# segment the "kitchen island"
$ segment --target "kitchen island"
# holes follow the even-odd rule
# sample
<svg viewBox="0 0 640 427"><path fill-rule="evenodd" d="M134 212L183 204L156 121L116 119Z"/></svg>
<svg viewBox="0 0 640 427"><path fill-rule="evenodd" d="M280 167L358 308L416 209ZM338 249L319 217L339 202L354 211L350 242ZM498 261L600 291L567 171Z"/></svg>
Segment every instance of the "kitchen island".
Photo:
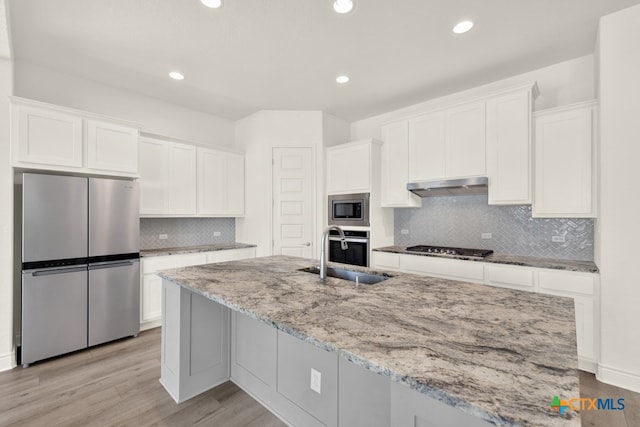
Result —
<svg viewBox="0 0 640 427"><path fill-rule="evenodd" d="M231 342L231 353L260 340L239 337L224 310L230 309L238 326L245 317L259 322L265 335L277 330L277 346L283 346L273 356L256 349L260 360L277 364L277 387L265 393L248 391L264 401L275 394L274 402L291 400L296 408L305 406L307 391L288 386L287 370L305 357L291 359L298 342L320 352L335 356L339 377L355 366L375 378L366 378L367 384L383 379L382 386L391 388L390 410L390 424L395 425L408 409L401 406L416 398L420 407L426 406L423 397L433 403L429 413L454 410L451 417L468 426L472 418L480 425L580 425L579 414L569 409L560 414L549 407L556 395L565 400L579 395L573 300L569 299L409 274L396 274L379 284L355 286L352 282L329 277L323 285L316 275L298 270L315 264L311 260L284 256L276 256L191 267L161 272L164 281L163 358L169 357L182 372L191 372L201 392L229 378L229 361L223 348L211 350L213 344L198 342L203 332L221 342ZM312 404L307 412L321 425L339 425L341 407L352 409L358 406L342 400L351 393L337 391L335 399L319 409ZM184 399L175 395L181 384L174 369L165 370L163 361L162 382L178 402ZM321 394L319 381L314 389L314 367L311 372L311 392L324 397L337 380L323 372ZM186 352L206 349L202 354L216 354L216 363L205 361L199 356L187 357ZM272 401L266 404L291 424L297 424L296 418L273 408ZM217 370L214 376L196 375L196 366ZM196 306L208 307L186 317L183 313ZM416 423L432 415L409 414ZM264 389L271 380L265 377L257 384ZM306 374L301 383L309 385L309 370L301 370ZM167 345L174 339L179 339L179 349ZM372 270L350 266L365 273ZM169 308L172 304L182 312Z"/></svg>

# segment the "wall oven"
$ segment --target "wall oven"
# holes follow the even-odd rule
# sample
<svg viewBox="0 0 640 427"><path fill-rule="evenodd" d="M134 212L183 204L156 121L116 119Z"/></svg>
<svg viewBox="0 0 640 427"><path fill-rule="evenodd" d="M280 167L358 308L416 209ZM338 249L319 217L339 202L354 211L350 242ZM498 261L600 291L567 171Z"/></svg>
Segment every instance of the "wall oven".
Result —
<svg viewBox="0 0 640 427"><path fill-rule="evenodd" d="M337 231L331 229L329 237L329 260L334 262L369 267L369 231L349 230L343 230L345 235L348 246L348 250L342 250L340 242L341 239Z"/></svg>
<svg viewBox="0 0 640 427"><path fill-rule="evenodd" d="M332 195L328 196L328 224L342 226L369 226L369 193L360 193L356 194L352 194Z"/></svg>

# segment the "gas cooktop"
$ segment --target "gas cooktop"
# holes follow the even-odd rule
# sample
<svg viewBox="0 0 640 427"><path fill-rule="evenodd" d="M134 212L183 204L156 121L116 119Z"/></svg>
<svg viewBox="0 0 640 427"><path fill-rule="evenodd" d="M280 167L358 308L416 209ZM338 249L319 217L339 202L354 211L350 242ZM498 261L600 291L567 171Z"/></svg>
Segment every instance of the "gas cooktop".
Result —
<svg viewBox="0 0 640 427"><path fill-rule="evenodd" d="M418 245L405 248L407 252L413 252L427 253L435 255L448 255L483 258L493 253L493 250L479 249L459 248L436 246Z"/></svg>

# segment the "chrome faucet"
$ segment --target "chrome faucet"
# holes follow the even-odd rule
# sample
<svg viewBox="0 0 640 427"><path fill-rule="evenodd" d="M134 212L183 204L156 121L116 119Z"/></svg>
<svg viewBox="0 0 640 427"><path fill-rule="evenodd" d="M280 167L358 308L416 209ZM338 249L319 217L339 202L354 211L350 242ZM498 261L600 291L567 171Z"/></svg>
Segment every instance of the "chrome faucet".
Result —
<svg viewBox="0 0 640 427"><path fill-rule="evenodd" d="M344 250L348 249L348 245L343 231L340 227L336 226L328 226L324 231L321 237L321 245L319 273L320 275L320 280L325 281L327 274L327 266L326 247L326 243L327 237L332 229L338 231L341 239L341 249Z"/></svg>

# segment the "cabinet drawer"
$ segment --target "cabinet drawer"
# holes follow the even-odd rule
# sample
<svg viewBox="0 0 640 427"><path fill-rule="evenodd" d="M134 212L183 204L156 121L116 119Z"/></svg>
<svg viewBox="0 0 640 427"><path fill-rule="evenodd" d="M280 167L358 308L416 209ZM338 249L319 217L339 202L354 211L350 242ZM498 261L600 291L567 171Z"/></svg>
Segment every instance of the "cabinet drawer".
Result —
<svg viewBox="0 0 640 427"><path fill-rule="evenodd" d="M156 272L156 271L174 268L176 267L175 260L172 256L160 256L158 257L142 258L141 262L142 264L142 270L143 274L147 274Z"/></svg>
<svg viewBox="0 0 640 427"><path fill-rule="evenodd" d="M400 266L400 255L391 253L379 252L373 252L372 255L373 260L372 265L376 268L391 270L399 270Z"/></svg>
<svg viewBox="0 0 640 427"><path fill-rule="evenodd" d="M589 274L583 274L572 272L559 272L544 270L539 271L539 280L540 292L544 293L573 296L579 294L590 296L594 295L594 276Z"/></svg>
<svg viewBox="0 0 640 427"><path fill-rule="evenodd" d="M277 385L277 392L326 425L335 425L337 417L337 355L314 346L285 333L278 332ZM317 391L311 389L311 379L314 374L319 375Z"/></svg>
<svg viewBox="0 0 640 427"><path fill-rule="evenodd" d="M175 257L175 268L179 268L184 267L200 265L205 264L207 260L206 253L202 252L200 253L175 255L172 256Z"/></svg>
<svg viewBox="0 0 640 427"><path fill-rule="evenodd" d="M409 272L459 280L478 282L482 283L484 279L484 268L483 264L479 262L459 260L413 255L402 255L400 259L401 270Z"/></svg>
<svg viewBox="0 0 640 427"><path fill-rule="evenodd" d="M237 249L226 250L206 252L206 263L213 263L253 258L255 257L255 248L241 248Z"/></svg>
<svg viewBox="0 0 640 427"><path fill-rule="evenodd" d="M533 290L534 280L533 270L529 268L521 268L517 267L501 266L486 264L485 269L487 284L502 287L513 288L511 289Z"/></svg>

